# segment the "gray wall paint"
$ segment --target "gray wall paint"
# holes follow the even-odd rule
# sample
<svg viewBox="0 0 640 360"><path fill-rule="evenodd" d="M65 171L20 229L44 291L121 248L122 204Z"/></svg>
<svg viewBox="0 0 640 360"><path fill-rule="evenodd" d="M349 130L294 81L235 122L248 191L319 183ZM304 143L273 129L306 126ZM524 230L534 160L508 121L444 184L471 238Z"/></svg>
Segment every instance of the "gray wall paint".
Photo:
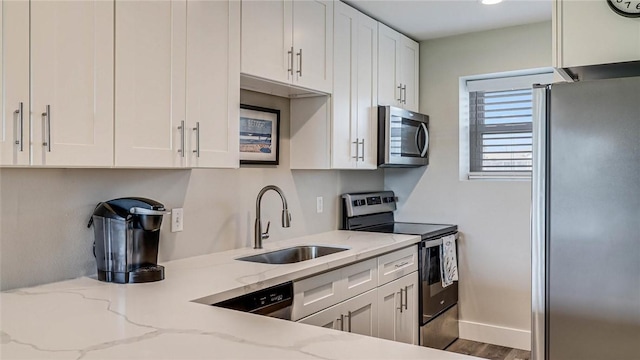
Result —
<svg viewBox="0 0 640 360"><path fill-rule="evenodd" d="M292 215L291 228L283 229L280 225L281 201L273 191L265 194L262 208L264 221L272 220L271 237L267 242L332 230L338 227L338 194L363 188L378 189L383 187L383 171L290 171L289 166L289 100L242 90L240 102L248 104L281 110L281 149L279 166L249 166L238 169L151 170L93 169L0 169L0 288L4 290L73 278L96 273L92 252L93 230L87 228L87 222L93 209L98 202L125 196L141 196L161 201L167 208L184 207L184 232L170 233L170 217L165 217L162 227L159 259L163 261L177 259L252 245L256 194L266 184L277 184L286 194ZM316 213L316 196L323 196L325 211L321 214Z"/></svg>
<svg viewBox="0 0 640 360"><path fill-rule="evenodd" d="M405 221L457 223L464 236L459 243L460 307L462 320L529 331L530 327L530 252L529 237L530 181L459 181L459 143L459 77L473 75L551 66L551 24L546 22L426 41L420 44L420 111L430 115L430 165L426 168L385 170L385 187L398 193L400 200L397 218Z"/></svg>

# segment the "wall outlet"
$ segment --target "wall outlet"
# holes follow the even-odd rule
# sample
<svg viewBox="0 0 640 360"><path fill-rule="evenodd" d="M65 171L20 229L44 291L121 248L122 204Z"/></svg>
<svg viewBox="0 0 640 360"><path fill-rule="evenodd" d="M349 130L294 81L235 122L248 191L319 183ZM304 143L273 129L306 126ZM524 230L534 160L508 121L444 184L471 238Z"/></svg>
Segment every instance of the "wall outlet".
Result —
<svg viewBox="0 0 640 360"><path fill-rule="evenodd" d="M323 211L323 196L322 198L321 196L316 198L316 209L317 213L322 213Z"/></svg>
<svg viewBox="0 0 640 360"><path fill-rule="evenodd" d="M171 212L171 232L178 232L183 231L183 208L174 208Z"/></svg>

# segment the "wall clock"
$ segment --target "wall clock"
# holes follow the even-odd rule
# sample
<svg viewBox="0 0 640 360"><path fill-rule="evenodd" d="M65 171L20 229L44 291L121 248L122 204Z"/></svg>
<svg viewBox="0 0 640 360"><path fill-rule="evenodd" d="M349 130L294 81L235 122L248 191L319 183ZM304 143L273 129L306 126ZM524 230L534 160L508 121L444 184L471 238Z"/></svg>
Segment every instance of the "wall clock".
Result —
<svg viewBox="0 0 640 360"><path fill-rule="evenodd" d="M612 10L616 13L622 16L634 18L640 17L640 0L606 0Z"/></svg>

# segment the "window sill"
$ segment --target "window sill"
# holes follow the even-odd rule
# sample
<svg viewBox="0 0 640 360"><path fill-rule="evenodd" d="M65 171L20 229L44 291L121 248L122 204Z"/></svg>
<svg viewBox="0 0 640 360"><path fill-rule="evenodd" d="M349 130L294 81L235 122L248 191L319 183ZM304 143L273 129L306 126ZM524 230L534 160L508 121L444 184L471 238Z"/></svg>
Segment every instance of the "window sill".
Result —
<svg viewBox="0 0 640 360"><path fill-rule="evenodd" d="M467 179L470 180L478 180L501 181L531 181L531 172L469 172Z"/></svg>

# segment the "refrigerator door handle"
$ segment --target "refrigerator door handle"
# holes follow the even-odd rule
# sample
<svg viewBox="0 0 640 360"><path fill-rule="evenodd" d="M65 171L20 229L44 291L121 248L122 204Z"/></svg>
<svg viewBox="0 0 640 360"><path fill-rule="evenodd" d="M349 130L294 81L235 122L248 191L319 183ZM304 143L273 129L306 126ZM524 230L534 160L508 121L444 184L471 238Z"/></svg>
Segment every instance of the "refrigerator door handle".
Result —
<svg viewBox="0 0 640 360"><path fill-rule="evenodd" d="M533 91L533 120L532 183L531 237L532 297L531 301L532 311L532 349L531 360L545 360L547 343L545 318L546 306L546 218L547 203L546 199L547 169L547 144L548 96L549 86L535 85Z"/></svg>

